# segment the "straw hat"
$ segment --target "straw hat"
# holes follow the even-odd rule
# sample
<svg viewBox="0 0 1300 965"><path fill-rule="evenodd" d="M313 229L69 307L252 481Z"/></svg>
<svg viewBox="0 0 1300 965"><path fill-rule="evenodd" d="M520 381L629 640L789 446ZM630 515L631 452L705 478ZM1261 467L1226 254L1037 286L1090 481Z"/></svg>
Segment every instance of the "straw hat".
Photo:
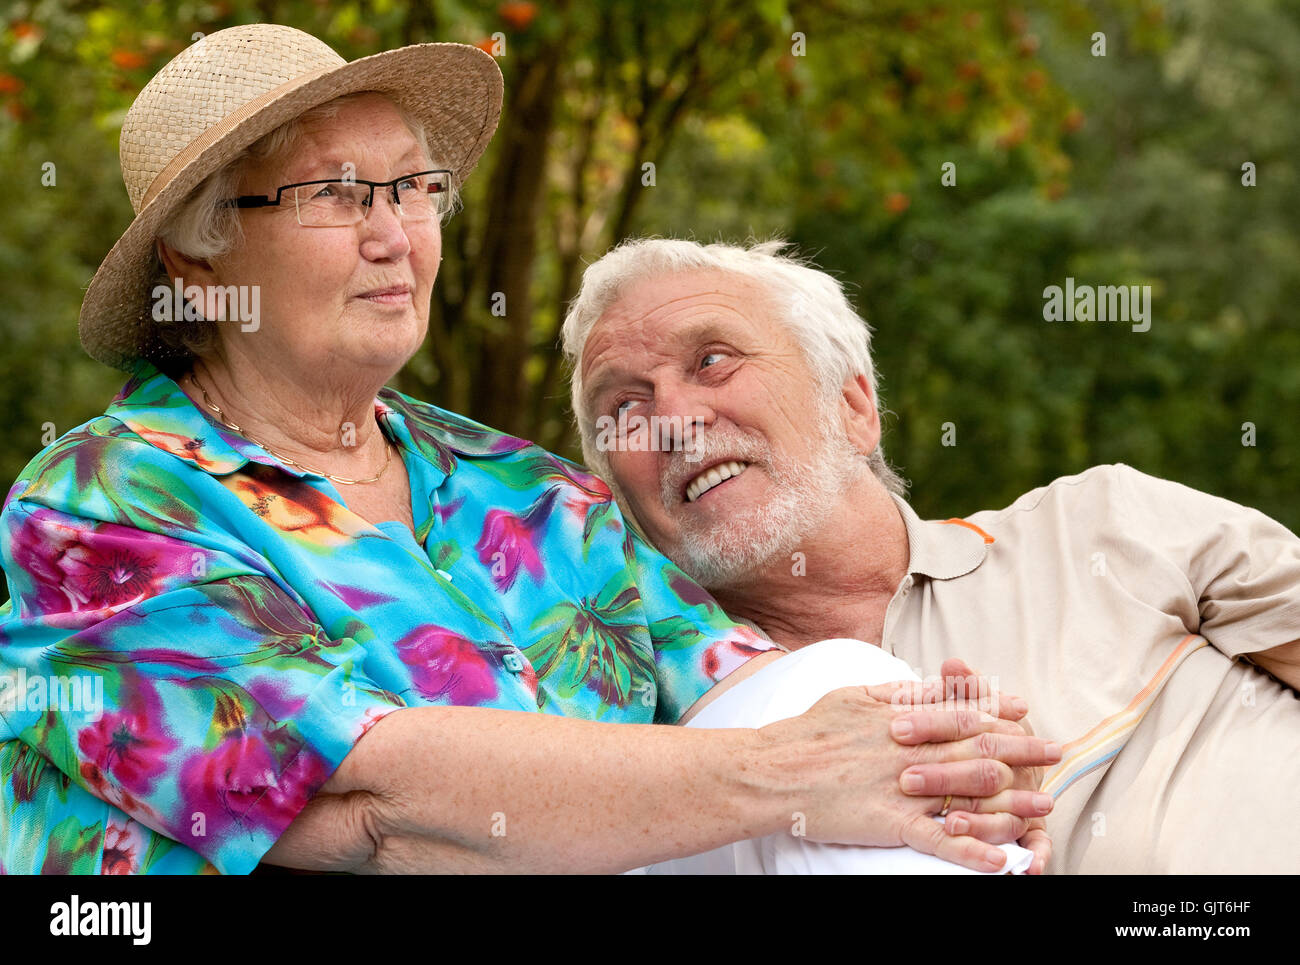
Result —
<svg viewBox="0 0 1300 965"><path fill-rule="evenodd" d="M155 270L154 237L165 220L196 186L261 137L309 109L340 96L363 91L382 92L425 124L433 158L453 170L458 185L469 175L495 130L501 109L503 82L494 58L473 46L446 43L413 45L348 62L322 41L297 29L274 24L252 24L220 30L187 47L156 74L139 94L125 118L119 144L123 176L136 216L100 266L90 284L81 309L79 327L81 342L91 357L127 372L136 358L158 360L176 356L158 337L149 293Z"/></svg>

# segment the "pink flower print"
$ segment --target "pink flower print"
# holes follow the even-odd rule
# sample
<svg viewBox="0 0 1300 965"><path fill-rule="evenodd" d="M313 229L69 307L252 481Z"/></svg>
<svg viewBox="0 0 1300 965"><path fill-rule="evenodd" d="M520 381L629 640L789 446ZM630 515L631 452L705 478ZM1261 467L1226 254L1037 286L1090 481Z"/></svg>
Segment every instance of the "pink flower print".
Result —
<svg viewBox="0 0 1300 965"><path fill-rule="evenodd" d="M197 548L178 540L111 523L97 523L84 527L68 525L53 510L37 509L13 537L12 548L16 564L31 574L37 588L36 598L31 604L34 611L47 614L106 610L115 612L162 592L164 580L176 573L189 578Z"/></svg>
<svg viewBox="0 0 1300 965"><path fill-rule="evenodd" d="M480 561L491 568L494 583L499 591L504 592L513 586L521 566L527 569L536 584L542 584L545 569L537 550L541 530L549 519L552 506L561 487L556 486L548 489L536 500L522 518L504 510L492 510L488 512L476 548Z"/></svg>
<svg viewBox="0 0 1300 965"><path fill-rule="evenodd" d="M491 569L493 581L499 591L507 591L514 583L522 566L527 569L536 584L540 585L544 572L531 529L524 519L503 510L490 510L487 515L481 535L476 547L480 561Z"/></svg>
<svg viewBox="0 0 1300 965"><path fill-rule="evenodd" d="M215 749L193 754L181 768L180 780L186 823L180 833L182 841L201 842L204 838L194 838L194 815L201 815L204 837L220 839L233 826L281 833L329 777L324 760L299 740L289 740L287 727L268 731L253 727L230 731ZM289 756L287 765L277 754Z"/></svg>
<svg viewBox="0 0 1300 965"><path fill-rule="evenodd" d="M498 686L493 665L472 641L441 627L425 625L417 628L397 642L399 658L410 668L413 686L425 699L460 706L474 706L488 702L497 696Z"/></svg>
<svg viewBox="0 0 1300 965"><path fill-rule="evenodd" d="M78 744L81 760L79 769L83 780L102 799L134 815L153 815L154 811L138 799L152 791L155 780L167 770L167 757L177 746L175 741L165 736L158 729L151 729L149 715L129 711L108 713L78 733Z"/></svg>

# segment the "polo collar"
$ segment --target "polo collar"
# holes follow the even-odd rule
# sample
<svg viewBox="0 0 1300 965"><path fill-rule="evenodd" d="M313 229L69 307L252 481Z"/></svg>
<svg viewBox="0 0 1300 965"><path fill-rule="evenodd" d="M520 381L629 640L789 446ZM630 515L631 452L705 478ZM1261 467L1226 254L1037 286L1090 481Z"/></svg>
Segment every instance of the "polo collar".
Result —
<svg viewBox="0 0 1300 965"><path fill-rule="evenodd" d="M957 518L941 521L923 521L903 498L892 495L904 522L909 542L909 573L922 575L934 579L952 579L970 573L982 563L994 538L976 525Z"/></svg>
<svg viewBox="0 0 1300 965"><path fill-rule="evenodd" d="M237 471L251 461L276 468L296 478L325 479L322 475L286 464L260 446L231 431L197 406L175 381L143 358L134 363L130 378L105 411L105 415L121 422L145 441L215 477ZM445 478L455 471L459 457L487 458L518 451L532 444L525 440L498 433L473 421L419 401L385 385L374 400L375 417L390 439L400 446L423 456Z"/></svg>

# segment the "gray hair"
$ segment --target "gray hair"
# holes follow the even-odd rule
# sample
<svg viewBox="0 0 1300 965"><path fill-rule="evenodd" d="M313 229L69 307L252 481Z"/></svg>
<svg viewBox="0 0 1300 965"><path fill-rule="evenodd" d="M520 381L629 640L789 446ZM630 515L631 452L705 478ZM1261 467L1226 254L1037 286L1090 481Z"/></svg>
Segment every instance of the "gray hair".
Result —
<svg viewBox="0 0 1300 965"><path fill-rule="evenodd" d="M719 243L704 245L692 241L648 238L625 241L589 266L564 321L562 331L562 348L571 368L571 400L586 463L609 481L609 468L604 455L594 444L594 419L584 397L580 360L587 340L596 322L633 285L648 278L698 270L720 271L752 281L771 299L777 320L786 326L801 348L823 400L832 401L848 377L866 376L878 414L882 411L875 368L870 353L870 327L851 307L838 280L808 264L782 253L790 244L779 239L743 247ZM907 483L887 463L880 445L865 457L873 473L891 494L905 495Z"/></svg>
<svg viewBox="0 0 1300 965"><path fill-rule="evenodd" d="M156 239L191 259L205 261L227 254L243 243L244 236L237 209L219 206L218 201L238 195L242 177L253 167L280 159L296 146L310 124L335 117L346 102L375 93L364 91L344 95L310 109L263 136L199 184L159 228ZM210 352L218 342L218 324L201 317L181 324L162 324L158 326L159 338L171 351L194 358ZM402 107L393 103L399 115L427 158L431 155L428 138L422 123ZM161 286L171 290L172 280L158 255L155 244L155 273L150 292ZM459 207L459 196L453 176L451 198L443 218L444 223ZM172 305L172 318L183 319L183 305ZM439 162L429 159L435 168L440 166Z"/></svg>

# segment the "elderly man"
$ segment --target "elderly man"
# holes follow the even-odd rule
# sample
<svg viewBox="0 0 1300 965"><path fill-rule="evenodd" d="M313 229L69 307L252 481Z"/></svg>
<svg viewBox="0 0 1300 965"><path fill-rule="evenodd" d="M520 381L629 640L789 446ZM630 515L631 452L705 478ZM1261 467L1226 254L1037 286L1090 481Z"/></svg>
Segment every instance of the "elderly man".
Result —
<svg viewBox="0 0 1300 965"><path fill-rule="evenodd" d="M1100 466L1029 492L1007 508L939 522L921 520L902 497L902 482L884 462L869 333L833 279L782 256L776 242L748 248L657 240L628 242L590 266L564 325L564 349L573 366L572 398L588 463L608 479L624 509L656 546L711 591L730 615L750 622L791 650L828 638L857 638L930 672L957 655L995 676L1001 689L1027 697L1035 732L1063 744L1063 758L1041 785L1056 801L1048 820L1055 872L1293 872L1300 869L1300 832L1294 819L1300 778L1300 540L1279 523L1253 510L1122 466ZM993 817L952 811L946 826L954 834Z"/></svg>

